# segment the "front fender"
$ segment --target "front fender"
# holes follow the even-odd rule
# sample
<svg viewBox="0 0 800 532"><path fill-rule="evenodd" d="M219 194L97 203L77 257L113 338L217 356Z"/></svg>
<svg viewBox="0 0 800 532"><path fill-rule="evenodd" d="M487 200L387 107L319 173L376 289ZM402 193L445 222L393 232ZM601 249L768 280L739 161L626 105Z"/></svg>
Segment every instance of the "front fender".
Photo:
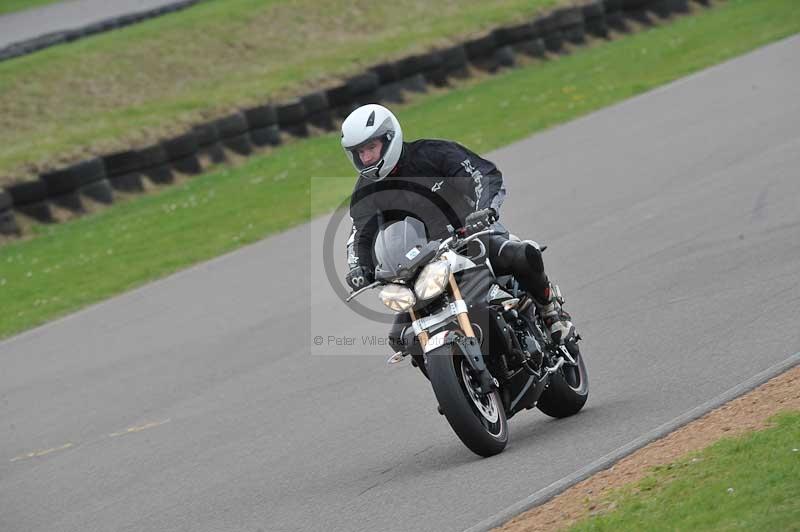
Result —
<svg viewBox="0 0 800 532"><path fill-rule="evenodd" d="M481 386L481 393L489 393L498 388L498 384L487 368L480 347L476 338L472 337L467 337L457 331L449 330L447 331L442 331L429 338L424 350L426 358L430 353L436 356L439 354L433 352L441 349L443 354L445 353L449 354L451 349L455 349L466 359L471 367L478 376Z"/></svg>

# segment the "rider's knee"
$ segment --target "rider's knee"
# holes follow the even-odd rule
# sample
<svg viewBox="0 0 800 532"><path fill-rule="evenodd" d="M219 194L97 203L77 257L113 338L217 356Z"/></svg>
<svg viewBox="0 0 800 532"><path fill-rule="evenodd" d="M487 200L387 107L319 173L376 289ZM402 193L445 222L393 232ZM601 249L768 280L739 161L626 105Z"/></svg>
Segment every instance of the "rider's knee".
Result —
<svg viewBox="0 0 800 532"><path fill-rule="evenodd" d="M517 241L509 240L503 243L499 250L497 259L499 264L505 269L515 271L530 270L536 272L543 272L544 268L541 251L538 247L529 241Z"/></svg>

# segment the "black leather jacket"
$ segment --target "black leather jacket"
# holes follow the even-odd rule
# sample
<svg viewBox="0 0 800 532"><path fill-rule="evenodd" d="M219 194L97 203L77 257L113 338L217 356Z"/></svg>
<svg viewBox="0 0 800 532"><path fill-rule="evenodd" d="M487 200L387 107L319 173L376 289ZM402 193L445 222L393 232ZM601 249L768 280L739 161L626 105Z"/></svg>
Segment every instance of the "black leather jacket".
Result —
<svg viewBox="0 0 800 532"><path fill-rule="evenodd" d="M404 144L400 159L391 174L377 182L359 176L351 197L350 208L353 228L347 247L349 268L361 266L372 272L375 266L372 247L380 225L410 216L423 220L430 239L447 238L447 224L456 228L464 226L464 220L469 213L489 207L499 211L505 196L502 174L494 164L454 141L421 139Z"/></svg>

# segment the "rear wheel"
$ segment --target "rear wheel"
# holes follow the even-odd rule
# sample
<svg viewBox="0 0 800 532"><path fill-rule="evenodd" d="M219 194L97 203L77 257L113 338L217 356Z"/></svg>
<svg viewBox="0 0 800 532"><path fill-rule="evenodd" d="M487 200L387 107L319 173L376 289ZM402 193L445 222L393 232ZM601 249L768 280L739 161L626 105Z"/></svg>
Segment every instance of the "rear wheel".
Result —
<svg viewBox="0 0 800 532"><path fill-rule="evenodd" d="M579 348L574 341L567 346L570 353L575 360L576 364L565 364L555 373L551 376L548 388L541 397L537 406L543 413L552 417L561 418L573 415L580 411L588 399L588 376Z"/></svg>
<svg viewBox="0 0 800 532"><path fill-rule="evenodd" d="M498 392L482 395L477 392L478 380L468 362L459 354L454 353L452 346L448 345L436 349L427 355L427 370L435 394L442 412L457 435L470 450L481 456L488 457L502 452L508 441L508 427L504 408Z"/></svg>

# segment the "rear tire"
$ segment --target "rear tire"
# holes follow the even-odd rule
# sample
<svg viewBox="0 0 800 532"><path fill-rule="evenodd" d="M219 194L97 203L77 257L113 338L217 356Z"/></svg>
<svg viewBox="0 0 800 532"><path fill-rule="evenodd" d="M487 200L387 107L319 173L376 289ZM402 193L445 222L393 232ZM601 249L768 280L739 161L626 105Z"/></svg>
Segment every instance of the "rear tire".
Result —
<svg viewBox="0 0 800 532"><path fill-rule="evenodd" d="M568 347L571 355L577 361L577 367L566 363L555 373L551 376L548 388L541 397L537 405L540 411L551 417L560 418L572 416L580 411L588 399L588 375L579 349L576 343L572 342Z"/></svg>
<svg viewBox="0 0 800 532"><path fill-rule="evenodd" d="M471 375L472 371L467 362L460 354L456 354L452 345L446 345L430 352L427 356L427 371L435 394L443 413L458 437L473 452L486 458L502 452L508 441L508 426L503 404L497 391L482 397L475 393Z"/></svg>

